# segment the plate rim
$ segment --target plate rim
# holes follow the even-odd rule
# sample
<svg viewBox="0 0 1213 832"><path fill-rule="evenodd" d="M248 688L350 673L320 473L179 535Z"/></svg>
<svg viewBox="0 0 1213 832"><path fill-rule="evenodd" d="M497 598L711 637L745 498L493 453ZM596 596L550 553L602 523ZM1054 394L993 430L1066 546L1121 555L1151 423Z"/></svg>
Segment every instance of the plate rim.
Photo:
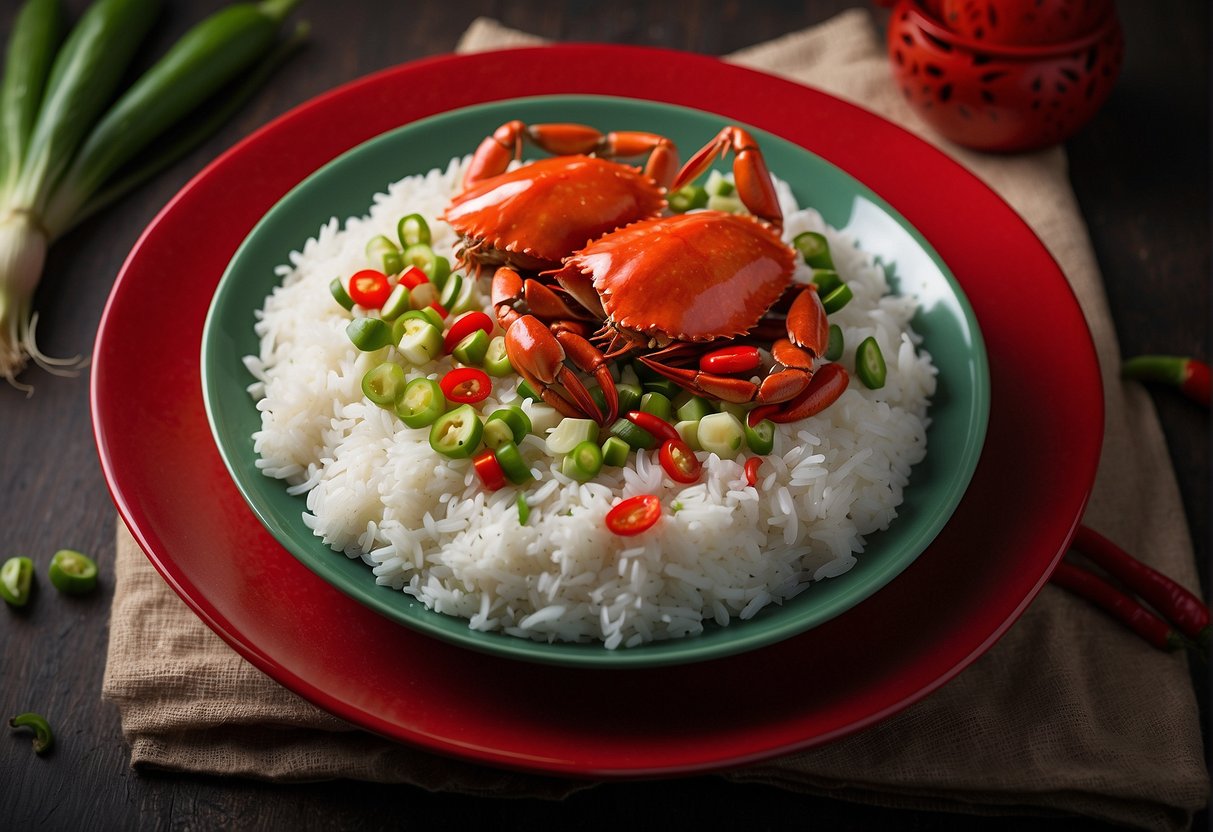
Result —
<svg viewBox="0 0 1213 832"><path fill-rule="evenodd" d="M525 661L611 670L709 661L759 648L801 633L842 614L884 587L926 550L956 510L976 470L988 425L990 390L988 361L980 325L958 279L924 235L891 205L854 176L800 145L775 137L797 154L805 154L830 170L900 226L932 263L958 309L956 328L972 342L966 362L968 393L955 404L966 414L964 441L944 479L943 500L929 506L931 516L921 529L915 525L908 546L898 547L897 557L885 552L879 568L862 574L860 598L836 588L822 607L779 624L787 605L766 613L777 617L776 623L766 620L762 629L750 629L748 621L733 621L718 637L723 643L704 643L697 636L608 651L598 642L569 644L537 642L497 633L452 628L432 610L412 612L399 608L403 602L372 583L351 586L343 579L319 561L331 553L309 538L303 543L295 520L259 499L268 486L247 471L247 450L220 428L220 412L232 419L235 408L218 391L213 365L217 351L228 357L215 331L225 329L219 315L224 311L249 311L242 305L233 310L231 296L237 293L243 262L284 214L314 191L316 183L380 147L401 144L413 128L429 128L443 120L480 118L482 111L510 107L559 105L571 101L604 101L622 107L675 109L696 118L725 119L715 113L681 105L665 105L621 95L587 95L556 94L506 99L466 106L410 122L357 144L304 178L266 212L240 244L220 278L205 316L199 356L203 401L212 438L237 489L267 531L302 564L346 594L397 623L465 648ZM884 540L887 528L864 536L868 542ZM309 232L301 230L292 248L299 251ZM745 125L763 138L772 136L766 129ZM920 349L936 354L926 337ZM790 604L809 605L799 594ZM938 415L932 407L927 416L935 424ZM409 170L401 176L427 173Z"/></svg>
<svg viewBox="0 0 1213 832"><path fill-rule="evenodd" d="M100 392L108 368L98 359L90 372L90 401L94 414L94 433L106 481L123 520L156 569L203 621L243 656L273 678L331 712L391 738L452 756L534 772L616 777L690 773L762 759L819 744L856 731L897 712L937 690L996 642L1034 599L1065 548L1089 497L1099 453L1104 402L1098 373L1087 384L1093 386L1091 425L1098 435L1088 438L1082 469L1075 477L1082 485L1065 517L1052 519L1048 548L1036 554L1042 568L1010 608L1001 611L980 638L954 647L945 662L936 659L929 678L903 682L903 688L881 709L842 718L850 721L816 733L789 735L787 731L814 731L803 714L777 738L729 740L727 747L700 749L672 758L658 756L645 765L605 756L564 760L537 760L491 748L469 747L392 722L313 684L251 642L204 599L190 576L180 573L181 567L163 556L161 534L138 501L123 493L123 472L115 468L118 434L110 435L106 402ZM208 175L252 143L269 138L275 130L286 130L313 108L329 106L342 97L372 96L407 73L451 69L456 62L488 62L504 54L514 63L526 53L545 53L560 60L629 59L677 63L681 70L732 73L736 78L781 91L806 91L829 100L869 126L874 125L915 149L917 161L930 169L940 169L989 202L1019 234L1025 234L1040 246L1035 255L1051 266L1078 314L1078 345L1087 360L1095 362L1094 346L1074 295L1051 254L1008 203L955 161L902 127L841 99L775 76L700 55L643 47L591 44L522 48L470 55L442 55L383 69L342 85L287 112L226 151L182 188L144 231L124 263L104 310L94 355L103 356L113 334L105 326L115 315L122 282L173 210L191 197ZM904 204L874 186L875 191L904 212ZM510 96L479 92L485 102ZM822 157L846 170L832 155L813 148ZM690 96L681 90L669 96L680 100ZM896 183L881 182L896 193ZM745 109L734 102L725 109ZM538 90L547 82L531 81ZM995 383L992 392L996 404L998 391Z"/></svg>

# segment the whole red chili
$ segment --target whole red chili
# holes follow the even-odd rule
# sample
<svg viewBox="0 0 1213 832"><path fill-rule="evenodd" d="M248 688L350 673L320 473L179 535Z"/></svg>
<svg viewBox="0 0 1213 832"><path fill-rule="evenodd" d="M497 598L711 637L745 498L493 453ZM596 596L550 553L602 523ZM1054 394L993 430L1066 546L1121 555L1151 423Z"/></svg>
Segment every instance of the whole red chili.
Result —
<svg viewBox="0 0 1213 832"><path fill-rule="evenodd" d="M1211 390L1211 378L1210 365L1198 359L1181 356L1157 355L1141 355L1126 360L1122 366L1122 373L1124 377L1140 381L1166 383L1176 387L1191 399L1206 406L1210 406Z"/></svg>
<svg viewBox="0 0 1213 832"><path fill-rule="evenodd" d="M1072 542L1073 547L1123 583L1172 622L1180 632L1202 644L1208 644L1210 637L1210 610L1197 596L1172 579L1136 559L1107 538L1086 526L1079 526Z"/></svg>
<svg viewBox="0 0 1213 832"><path fill-rule="evenodd" d="M1063 561L1058 564L1052 575L1053 582L1092 602L1125 624L1155 647L1165 650L1173 650L1183 646L1182 638L1170 625L1099 576Z"/></svg>
<svg viewBox="0 0 1213 832"><path fill-rule="evenodd" d="M749 372L759 367L761 363L761 355L756 347L739 345L721 348L704 354L700 359L699 364L701 370L705 372L731 374L736 373Z"/></svg>
<svg viewBox="0 0 1213 832"><path fill-rule="evenodd" d="M657 416L648 412L633 410L624 414L626 419L654 436L659 443L672 440L681 442L681 437L673 425Z"/></svg>

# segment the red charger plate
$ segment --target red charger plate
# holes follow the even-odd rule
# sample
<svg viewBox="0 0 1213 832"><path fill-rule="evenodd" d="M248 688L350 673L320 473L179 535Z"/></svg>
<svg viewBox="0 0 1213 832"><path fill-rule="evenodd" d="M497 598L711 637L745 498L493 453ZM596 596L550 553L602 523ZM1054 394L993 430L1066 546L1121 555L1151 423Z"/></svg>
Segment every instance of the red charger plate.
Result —
<svg viewBox="0 0 1213 832"><path fill-rule="evenodd" d="M935 690L992 646L1037 594L1068 543L1090 493L1102 436L1102 394L1094 349L1077 303L1056 263L1020 218L980 181L931 146L877 116L820 92L703 56L634 47L573 45L428 59L374 74L300 106L225 153L184 188L145 231L121 271L105 310L95 346L92 391L95 432L105 476L122 517L165 580L205 622L243 656L283 685L338 716L387 737L474 761L540 772L600 777L687 773L750 762L825 742L876 722ZM266 532L234 487L212 440L200 393L198 347L211 295L231 255L263 214L304 177L349 148L396 126L452 109L500 99L562 93L621 95L689 106L758 126L811 150L859 179L899 210L931 242L959 279L979 320L989 355L992 399L986 446L971 486L947 527L900 577L856 608L802 635L748 654L692 665L606 672L514 662L462 649L408 630L361 606L311 573ZM147 396L147 377L174 378L175 398ZM1027 322L1048 339L1026 337Z"/></svg>

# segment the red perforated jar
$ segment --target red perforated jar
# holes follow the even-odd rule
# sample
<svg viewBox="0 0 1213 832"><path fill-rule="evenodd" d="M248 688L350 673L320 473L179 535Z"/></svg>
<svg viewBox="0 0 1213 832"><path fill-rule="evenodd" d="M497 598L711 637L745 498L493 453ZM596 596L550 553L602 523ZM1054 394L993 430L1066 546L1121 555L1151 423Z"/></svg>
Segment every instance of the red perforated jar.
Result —
<svg viewBox="0 0 1213 832"><path fill-rule="evenodd" d="M990 29L981 30L982 38L962 35L945 26L940 16L948 11L937 1L901 0L892 7L887 42L893 73L901 90L916 112L938 132L960 145L987 151L1020 151L1036 149L1061 142L1082 127L1106 100L1121 69L1124 47L1123 34L1112 3L1107 3L1099 17L1084 18L1093 28L1081 35L1054 43L1010 44L990 41ZM973 32L972 17L966 30ZM1005 36L1006 26L995 39Z"/></svg>

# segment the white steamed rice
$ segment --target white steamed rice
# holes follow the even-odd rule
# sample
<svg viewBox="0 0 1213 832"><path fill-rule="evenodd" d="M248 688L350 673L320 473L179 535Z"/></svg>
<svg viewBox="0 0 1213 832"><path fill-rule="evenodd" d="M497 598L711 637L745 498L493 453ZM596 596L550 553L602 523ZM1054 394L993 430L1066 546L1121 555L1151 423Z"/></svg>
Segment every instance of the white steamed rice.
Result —
<svg viewBox="0 0 1213 832"><path fill-rule="evenodd" d="M356 351L344 332L350 315L334 302L327 288L332 279L367 267L364 244L374 234L393 236L398 217L416 211L431 219L434 249L453 260L454 233L436 218L456 191L465 160L454 160L446 169L404 178L376 197L368 215L339 223L334 217L277 271L283 282L266 300L256 323L261 352L244 360L257 381L250 387L263 421L254 438L259 468L306 498L305 523L333 550L367 562L378 584L413 595L432 610L468 619L469 627L544 641L600 641L608 649L697 634L710 622L723 626L790 598L818 580L837 577L854 566L868 536L893 522L912 468L926 453L927 408L935 386L935 368L908 324L917 307L914 298L890 295L883 270L852 241L826 226L817 211L797 208L789 189L779 182L787 240L807 229L827 234L838 271L854 292L854 300L830 318L844 330L848 371L854 366L854 346L874 335L889 365L886 385L873 392L854 379L837 403L807 421L778 427L774 452L764 459L756 488L746 487L741 457L735 460L699 452L705 470L700 482L685 487L665 477L654 452L638 451L625 469L605 468L594 482L582 485L563 476L540 435L530 435L519 445L538 480L524 489L531 517L520 525L514 486L492 493L482 487L468 460L451 461L431 451L427 429L409 429L393 415L363 398L361 377L386 355ZM664 514L653 529L635 538L616 537L605 531L604 515L620 499L647 492L660 496ZM500 404L518 403L514 379L503 379L480 408L487 414ZM452 366L449 357L406 373L437 378ZM521 404L539 425L552 423L550 408L527 401ZM796 279L809 279L801 264Z"/></svg>

